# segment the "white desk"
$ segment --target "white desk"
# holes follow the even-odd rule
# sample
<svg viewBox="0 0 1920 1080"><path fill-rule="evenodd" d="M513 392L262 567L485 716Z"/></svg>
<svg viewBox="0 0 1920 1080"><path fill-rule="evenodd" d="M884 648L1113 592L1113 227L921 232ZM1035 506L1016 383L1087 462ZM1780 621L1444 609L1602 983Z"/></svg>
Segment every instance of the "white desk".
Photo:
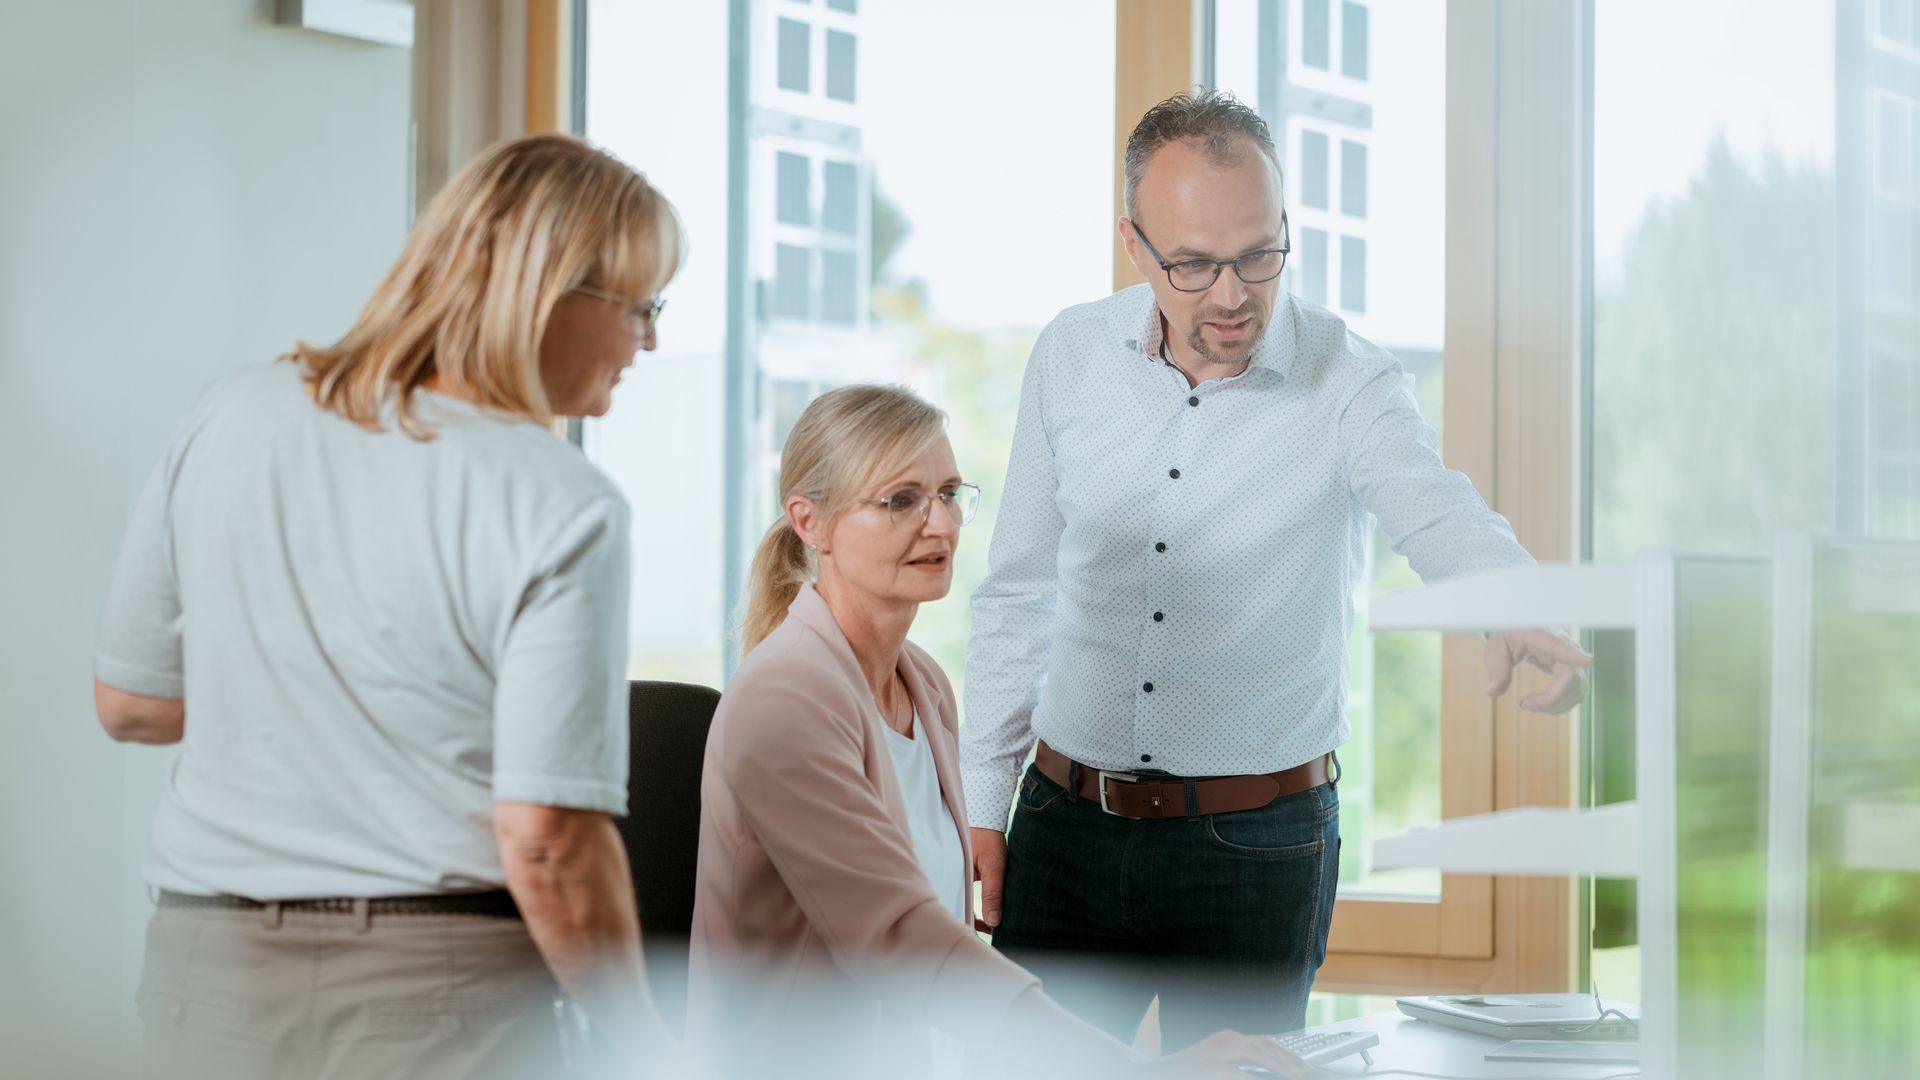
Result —
<svg viewBox="0 0 1920 1080"><path fill-rule="evenodd" d="M1536 1077L1545 1080L1592 1080L1634 1073L1638 1067L1630 1064L1579 1064L1536 1062L1487 1061L1484 1053L1506 1041L1408 1018L1396 1011L1341 1021L1308 1029L1312 1033L1357 1030L1372 1031L1379 1039L1379 1045L1369 1051L1374 1063L1372 1070L1403 1069L1448 1076L1511 1080ZM1324 1066L1321 1076L1364 1076L1368 1071L1357 1054Z"/></svg>

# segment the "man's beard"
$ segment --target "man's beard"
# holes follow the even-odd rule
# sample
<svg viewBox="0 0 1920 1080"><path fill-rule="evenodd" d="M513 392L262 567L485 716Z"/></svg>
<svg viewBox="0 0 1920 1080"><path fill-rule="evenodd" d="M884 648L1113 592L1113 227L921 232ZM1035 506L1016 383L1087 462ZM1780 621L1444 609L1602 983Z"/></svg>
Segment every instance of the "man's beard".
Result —
<svg viewBox="0 0 1920 1080"><path fill-rule="evenodd" d="M1210 363L1223 365L1244 363L1264 331L1264 322L1259 320L1257 308L1249 303L1231 311L1203 312L1196 316L1193 327L1186 340L1190 348L1204 360ZM1225 348L1237 350L1237 355L1224 355L1203 337L1203 325L1208 322L1235 323L1243 319L1255 319L1246 334L1240 341L1228 344Z"/></svg>

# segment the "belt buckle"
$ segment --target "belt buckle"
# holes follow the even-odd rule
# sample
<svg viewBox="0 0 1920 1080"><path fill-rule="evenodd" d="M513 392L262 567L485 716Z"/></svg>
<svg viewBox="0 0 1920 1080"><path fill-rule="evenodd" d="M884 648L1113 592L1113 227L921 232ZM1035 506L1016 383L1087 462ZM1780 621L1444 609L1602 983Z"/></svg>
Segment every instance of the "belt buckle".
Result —
<svg viewBox="0 0 1920 1080"><path fill-rule="evenodd" d="M1108 779L1118 779L1130 783L1138 781L1138 777L1133 774L1103 770L1096 770L1099 780L1100 809L1105 813L1114 816L1127 816L1108 807L1107 784Z"/></svg>

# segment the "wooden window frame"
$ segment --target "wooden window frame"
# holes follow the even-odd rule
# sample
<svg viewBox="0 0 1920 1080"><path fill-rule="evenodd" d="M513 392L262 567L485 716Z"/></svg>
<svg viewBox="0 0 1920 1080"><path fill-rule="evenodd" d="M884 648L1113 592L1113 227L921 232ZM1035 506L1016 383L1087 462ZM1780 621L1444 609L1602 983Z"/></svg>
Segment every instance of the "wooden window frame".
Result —
<svg viewBox="0 0 1920 1080"><path fill-rule="evenodd" d="M1450 0L1447 27L1447 194L1444 454L1513 525L1522 544L1542 562L1578 558L1579 370L1582 147L1580 128L1582 26L1577 5L1505 0ZM1578 970L1576 882L1565 879L1444 875L1438 901L1347 896L1337 901L1327 958L1315 986L1320 991L1379 994L1570 991ZM1500 702L1488 701L1478 635L1447 635L1442 644L1441 811L1444 819L1527 805L1569 806L1576 795L1578 718L1522 714L1515 702L1540 681L1532 671ZM1119 209L1126 138L1146 107L1202 80L1208 0L1117 0L1114 192ZM1115 234L1113 279L1116 290L1141 281Z"/></svg>

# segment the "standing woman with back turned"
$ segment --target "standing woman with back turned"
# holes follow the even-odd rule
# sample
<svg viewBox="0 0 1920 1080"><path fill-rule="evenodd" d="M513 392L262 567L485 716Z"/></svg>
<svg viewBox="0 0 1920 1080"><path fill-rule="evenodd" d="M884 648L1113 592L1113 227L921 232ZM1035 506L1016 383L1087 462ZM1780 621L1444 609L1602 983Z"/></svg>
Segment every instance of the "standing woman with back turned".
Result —
<svg viewBox="0 0 1920 1080"><path fill-rule="evenodd" d="M610 815L625 813L628 509L613 485L549 428L554 418L604 414L621 371L654 342L659 292L679 266L681 239L673 208L626 164L572 137L536 136L496 145L462 170L430 205L353 329L331 348L299 344L283 363L247 367L215 383L179 429L134 510L97 641L95 693L101 725L117 740L182 745L156 817L145 878L158 892L138 998L153 1072L201 1077L550 1076L561 1058L555 1001L564 991L591 1019L599 1052L627 1061L667 1049L642 978L637 916L626 861Z"/></svg>

